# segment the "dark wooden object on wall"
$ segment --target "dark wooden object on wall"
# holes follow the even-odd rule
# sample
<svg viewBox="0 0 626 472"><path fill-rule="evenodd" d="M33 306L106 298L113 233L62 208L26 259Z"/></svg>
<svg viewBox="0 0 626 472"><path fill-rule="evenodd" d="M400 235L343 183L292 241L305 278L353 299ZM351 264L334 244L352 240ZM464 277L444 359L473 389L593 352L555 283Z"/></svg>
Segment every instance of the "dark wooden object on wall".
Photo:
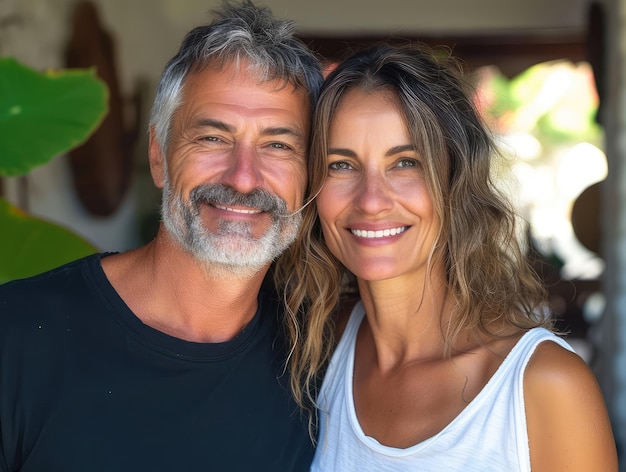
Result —
<svg viewBox="0 0 626 472"><path fill-rule="evenodd" d="M78 196L86 209L92 214L98 216L108 216L115 212L122 201L131 182L133 148L137 137L138 103L134 107L131 127L125 125L124 104L120 91L115 61L114 43L110 34L102 27L95 5L88 1L80 1L75 7L73 18L73 28L66 52L66 66L72 68L82 68L95 67L100 78L106 82L109 90L109 112L98 129L84 144L70 152L69 159L74 185Z"/></svg>

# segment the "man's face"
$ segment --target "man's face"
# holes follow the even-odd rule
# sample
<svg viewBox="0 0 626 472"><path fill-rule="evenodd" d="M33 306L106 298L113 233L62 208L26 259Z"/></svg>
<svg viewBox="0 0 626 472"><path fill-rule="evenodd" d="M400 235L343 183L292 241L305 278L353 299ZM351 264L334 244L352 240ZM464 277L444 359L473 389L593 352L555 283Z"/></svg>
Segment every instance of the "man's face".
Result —
<svg viewBox="0 0 626 472"><path fill-rule="evenodd" d="M207 267L217 265L232 272L247 274L257 272L266 266L294 241L301 218L300 214L290 215L301 206L306 183L306 150L309 128L309 99L305 92L281 81L260 83L243 64L238 70L232 66L216 69L212 68L190 74L185 81L182 104L173 117L172 131L166 159L162 156L155 139L150 144L150 163L155 183L164 189L162 212L164 225L173 237Z"/></svg>

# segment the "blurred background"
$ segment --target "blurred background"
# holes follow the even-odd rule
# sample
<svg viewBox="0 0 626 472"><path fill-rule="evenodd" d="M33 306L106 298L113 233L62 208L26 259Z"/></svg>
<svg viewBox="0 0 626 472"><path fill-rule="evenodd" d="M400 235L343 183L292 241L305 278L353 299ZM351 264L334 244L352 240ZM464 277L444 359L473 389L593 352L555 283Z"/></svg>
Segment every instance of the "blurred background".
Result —
<svg viewBox="0 0 626 472"><path fill-rule="evenodd" d="M436 0L315 0L265 0L278 16L296 20L300 37L323 57L329 67L348 52L380 40L424 42L461 58L476 88L475 101L501 144L502 156L495 171L498 183L508 192L523 218L523 233L529 252L546 283L559 328L568 332L568 340L595 371L607 400L620 453L626 450L626 135L626 0ZM94 66L109 88L109 114L89 142L22 177L0 179L0 195L26 211L69 228L103 251L121 251L135 247L155 236L161 194L152 185L147 162L147 117L161 70L189 29L206 21L217 0L0 0L0 56L9 56L37 70Z"/></svg>

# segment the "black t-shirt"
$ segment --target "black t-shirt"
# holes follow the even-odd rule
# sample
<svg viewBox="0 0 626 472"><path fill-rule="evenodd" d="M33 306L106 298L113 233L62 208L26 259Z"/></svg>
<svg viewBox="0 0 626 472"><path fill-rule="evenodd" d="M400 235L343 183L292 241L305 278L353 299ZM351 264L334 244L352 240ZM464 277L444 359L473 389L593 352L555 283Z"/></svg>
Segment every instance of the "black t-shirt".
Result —
<svg viewBox="0 0 626 472"><path fill-rule="evenodd" d="M174 338L144 325L125 305L108 281L100 266L100 255L95 255L32 278L0 285L0 471L94 472L99 471L307 471L314 451L307 433L307 415L298 409L288 390L288 375L284 370L284 350L276 329L277 305L262 293L259 297L259 309L253 321L234 340L213 344L193 343Z"/></svg>

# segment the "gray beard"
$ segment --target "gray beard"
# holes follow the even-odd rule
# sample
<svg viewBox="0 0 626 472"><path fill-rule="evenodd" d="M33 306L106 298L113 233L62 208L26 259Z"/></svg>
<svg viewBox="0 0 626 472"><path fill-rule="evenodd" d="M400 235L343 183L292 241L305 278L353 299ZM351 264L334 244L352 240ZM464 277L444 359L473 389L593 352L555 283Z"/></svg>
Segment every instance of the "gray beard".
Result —
<svg viewBox="0 0 626 472"><path fill-rule="evenodd" d="M301 212L290 213L284 200L262 189L257 189L247 194L242 194L225 185L201 185L191 191L189 201L185 201L180 194L174 194L167 177L164 182L161 215L164 226L172 237L203 266L209 271L217 270L226 275L245 277L254 275L275 259L295 241L302 219ZM259 209L267 213L272 219L271 225L261 237L253 237L251 224L247 222L223 220L218 222L218 231L209 231L202 223L199 213L199 206L206 202L228 206L240 205Z"/></svg>

